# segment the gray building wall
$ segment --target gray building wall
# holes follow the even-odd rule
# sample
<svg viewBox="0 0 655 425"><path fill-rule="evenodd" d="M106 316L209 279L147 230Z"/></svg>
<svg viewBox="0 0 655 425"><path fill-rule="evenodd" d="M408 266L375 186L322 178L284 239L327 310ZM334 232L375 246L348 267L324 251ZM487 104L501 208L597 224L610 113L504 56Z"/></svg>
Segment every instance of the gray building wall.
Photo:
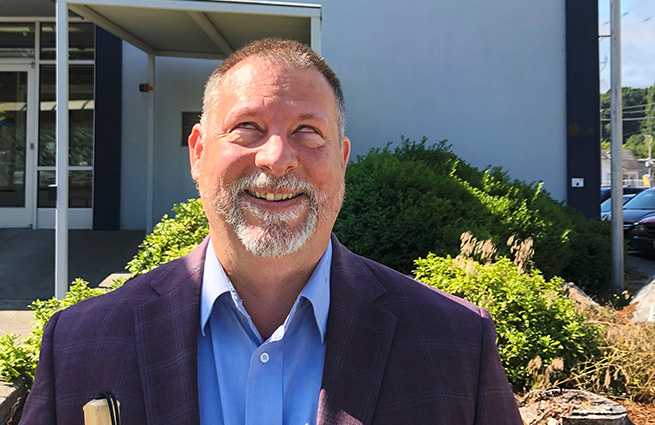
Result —
<svg viewBox="0 0 655 425"><path fill-rule="evenodd" d="M560 200L566 198L566 110L565 1L524 0L440 2L430 0L393 1L356 0L322 0L322 53L341 78L346 98L348 135L353 143L352 159L390 141L399 142L401 134L414 140L426 136L432 143L447 138L456 153L475 166L500 165L507 169L513 178L531 181L544 180L546 190ZM157 63L155 158L155 221L168 212L173 204L196 194L189 172L188 158L185 148L180 147L180 111L200 110L203 82L215 66L216 61L158 58ZM126 43L124 47L123 112L123 180L121 188L121 228L132 229L145 228L146 142L146 95L138 92L138 84L147 81L147 56Z"/></svg>
<svg viewBox="0 0 655 425"><path fill-rule="evenodd" d="M156 59L155 89L154 182L154 223L158 222L163 215L169 213L173 204L198 195L194 183L190 176L188 150L181 145L181 112L200 111L205 80L220 62L213 60L187 59L160 57ZM146 221L147 147L147 94L138 91L139 84L147 82L148 69L146 53L124 42L123 91L123 131L122 160L123 178L121 186L121 229L144 229Z"/></svg>

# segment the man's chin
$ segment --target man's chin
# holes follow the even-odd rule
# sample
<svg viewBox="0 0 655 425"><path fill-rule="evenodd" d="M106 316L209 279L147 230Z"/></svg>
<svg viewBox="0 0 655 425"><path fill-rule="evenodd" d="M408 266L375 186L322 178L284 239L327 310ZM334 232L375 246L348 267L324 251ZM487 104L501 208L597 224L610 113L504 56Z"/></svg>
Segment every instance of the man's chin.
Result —
<svg viewBox="0 0 655 425"><path fill-rule="evenodd" d="M295 253L303 247L313 232L308 232L308 229L294 230L280 226L269 226L264 227L260 226L237 226L235 229L237 236L247 251L257 256L267 258L276 258Z"/></svg>

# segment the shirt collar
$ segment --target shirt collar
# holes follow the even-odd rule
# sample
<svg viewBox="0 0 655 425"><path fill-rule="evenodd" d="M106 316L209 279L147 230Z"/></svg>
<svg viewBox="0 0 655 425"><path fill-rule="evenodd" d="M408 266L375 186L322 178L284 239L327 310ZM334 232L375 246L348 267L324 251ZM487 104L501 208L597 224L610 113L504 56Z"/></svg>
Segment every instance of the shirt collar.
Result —
<svg viewBox="0 0 655 425"><path fill-rule="evenodd" d="M205 328L210 317L217 298L225 293L230 293L236 308L247 315L238 294L217 258L210 239L206 250L200 305L200 329L203 336L205 336ZM314 270L309 280L299 295L294 305L295 309L300 298L305 298L310 302L313 308L314 318L324 343L330 302L330 273L332 257L332 244L330 240L326 249Z"/></svg>

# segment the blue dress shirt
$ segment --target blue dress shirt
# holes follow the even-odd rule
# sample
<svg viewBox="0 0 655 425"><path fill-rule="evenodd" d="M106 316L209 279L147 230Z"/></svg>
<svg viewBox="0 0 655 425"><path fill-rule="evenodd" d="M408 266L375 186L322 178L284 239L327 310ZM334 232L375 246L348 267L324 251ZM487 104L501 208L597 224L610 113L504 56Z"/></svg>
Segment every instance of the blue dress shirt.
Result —
<svg viewBox="0 0 655 425"><path fill-rule="evenodd" d="M329 306L329 290L332 249L331 241L308 282L297 298L286 320L267 340L263 341L236 291L217 258L210 241L207 249L201 294L200 321L198 340L198 374L200 425L207 425L311 425L315 424L325 356L325 336Z"/></svg>

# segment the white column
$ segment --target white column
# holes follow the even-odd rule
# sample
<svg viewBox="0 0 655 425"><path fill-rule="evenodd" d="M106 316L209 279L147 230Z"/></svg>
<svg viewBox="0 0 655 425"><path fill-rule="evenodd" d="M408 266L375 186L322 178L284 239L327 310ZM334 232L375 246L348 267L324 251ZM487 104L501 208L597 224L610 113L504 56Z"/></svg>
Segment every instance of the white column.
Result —
<svg viewBox="0 0 655 425"><path fill-rule="evenodd" d="M311 48L319 55L321 55L321 17L312 17L311 20L310 38Z"/></svg>
<svg viewBox="0 0 655 425"><path fill-rule="evenodd" d="M68 44L68 6L66 0L58 0L56 4L56 176L57 194L55 224L55 297L64 298L68 288L68 203L69 191L68 185L69 181L68 176L68 129Z"/></svg>
<svg viewBox="0 0 655 425"><path fill-rule="evenodd" d="M620 0L611 0L611 51L610 55L611 77L610 103L611 121L611 208L612 220L611 224L613 272L612 287L613 291L618 294L623 291L624 267L624 257L623 204L622 200L623 196L622 147L623 134L622 123L622 105L620 31Z"/></svg>
<svg viewBox="0 0 655 425"><path fill-rule="evenodd" d="M155 84L155 55L149 52L148 59L148 110L147 133L147 179L146 220L146 232L151 232L154 226L154 222L153 218L154 212L154 142L155 120L155 94L154 90Z"/></svg>

